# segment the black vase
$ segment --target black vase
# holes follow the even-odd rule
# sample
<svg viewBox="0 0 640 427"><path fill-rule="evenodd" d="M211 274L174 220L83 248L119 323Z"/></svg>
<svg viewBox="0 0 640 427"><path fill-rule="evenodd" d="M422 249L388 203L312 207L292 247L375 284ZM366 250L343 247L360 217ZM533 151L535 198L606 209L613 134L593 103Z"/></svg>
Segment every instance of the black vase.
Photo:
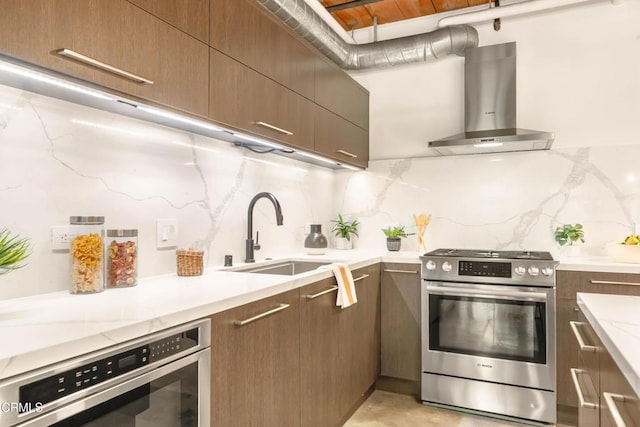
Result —
<svg viewBox="0 0 640 427"><path fill-rule="evenodd" d="M321 228L321 224L310 224L310 232L305 239L304 244L305 250L307 254L316 255L320 255L325 253L328 246L328 241L326 237L322 233Z"/></svg>

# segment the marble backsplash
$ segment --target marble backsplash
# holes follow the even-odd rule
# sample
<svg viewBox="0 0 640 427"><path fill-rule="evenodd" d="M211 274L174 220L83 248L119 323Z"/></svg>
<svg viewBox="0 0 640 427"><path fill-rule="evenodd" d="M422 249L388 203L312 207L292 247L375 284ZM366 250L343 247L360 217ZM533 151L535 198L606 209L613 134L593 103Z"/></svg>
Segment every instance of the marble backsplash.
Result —
<svg viewBox="0 0 640 427"><path fill-rule="evenodd" d="M635 230L635 224L640 222L640 149L639 145L554 149L546 151L466 156L372 161L366 172L336 172L336 210L351 218L357 217L363 225L356 247L385 247L385 235L379 230L391 224L405 225L408 232L416 232L412 214L431 214L432 218L425 234L427 250L443 247L501 249L546 250L557 256L564 255L553 239L554 228L565 223L580 223L584 224L586 243L581 247L583 255L594 256L606 255L606 243L620 241ZM417 236L410 236L402 242L402 250L416 250Z"/></svg>
<svg viewBox="0 0 640 427"><path fill-rule="evenodd" d="M252 196L261 191L273 192L281 203L284 219L283 227L276 227L273 205L266 200L257 202L254 213L254 231L259 230L262 249L255 254L257 259L302 250L305 224L318 223L329 225L333 214L333 189L334 173L330 170L270 154L259 155L234 147L228 143L69 103L0 85L0 226L32 239L33 251L28 267L0 276L0 299L68 289L69 265L68 252L51 251L50 226L68 224L70 215L105 215L105 228L135 228L139 230L139 277L175 272L175 249L156 249L156 218L177 218L179 231L179 248L202 244L207 254L206 264L210 266L222 265L226 254L232 254L235 262L243 262L247 229L247 209Z"/></svg>

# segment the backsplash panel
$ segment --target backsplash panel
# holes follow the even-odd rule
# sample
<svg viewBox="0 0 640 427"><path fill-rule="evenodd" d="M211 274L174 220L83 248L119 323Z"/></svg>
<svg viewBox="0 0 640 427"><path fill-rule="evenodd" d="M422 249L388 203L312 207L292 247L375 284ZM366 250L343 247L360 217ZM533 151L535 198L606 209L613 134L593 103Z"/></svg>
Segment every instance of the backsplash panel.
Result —
<svg viewBox="0 0 640 427"><path fill-rule="evenodd" d="M139 232L139 276L143 277L175 272L175 249L156 250L156 218L177 218L179 230L179 248L200 245L207 249L207 266L222 266L225 254L232 254L236 263L243 261L249 200L258 192L267 191L276 195L283 208L284 226L276 227L272 204L265 200L257 202L254 213L254 232L259 230L262 249L255 256L259 259L302 250L305 223L321 223L328 227L333 213L333 171L270 154L258 155L234 147L228 143L61 101L0 85L0 226L33 239L33 253L26 268L0 277L0 299L23 296L67 289L69 270L68 252L52 252L50 244L50 226L67 225L69 215L105 215L105 228L137 228Z"/></svg>
<svg viewBox="0 0 640 427"><path fill-rule="evenodd" d="M371 161L369 170L362 172L336 172L337 210L351 218L357 217L362 223L362 231L356 247L385 247L385 238L380 229L390 224L406 225L409 232L416 232L412 213L433 214L425 236L428 251L439 247L546 250L557 256L563 255L553 239L553 229L565 223L581 223L585 226L586 242L582 249L584 255L605 255L606 243L620 241L634 230L634 224L640 221L640 146L626 146L561 149L539 152L509 153L498 155L482 155ZM402 250L417 250L417 237L412 235L402 242Z"/></svg>

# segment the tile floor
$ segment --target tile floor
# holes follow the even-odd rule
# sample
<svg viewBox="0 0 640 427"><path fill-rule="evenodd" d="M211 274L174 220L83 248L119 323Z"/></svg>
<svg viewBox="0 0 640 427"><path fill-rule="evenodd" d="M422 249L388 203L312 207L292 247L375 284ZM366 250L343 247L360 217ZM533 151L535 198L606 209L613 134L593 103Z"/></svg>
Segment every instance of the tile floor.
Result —
<svg viewBox="0 0 640 427"><path fill-rule="evenodd" d="M524 424L511 422L428 406L420 403L413 397L380 390L376 390L364 403L346 423L344 427L411 427L415 426L450 427L510 427L523 426ZM558 427L566 427L559 424Z"/></svg>

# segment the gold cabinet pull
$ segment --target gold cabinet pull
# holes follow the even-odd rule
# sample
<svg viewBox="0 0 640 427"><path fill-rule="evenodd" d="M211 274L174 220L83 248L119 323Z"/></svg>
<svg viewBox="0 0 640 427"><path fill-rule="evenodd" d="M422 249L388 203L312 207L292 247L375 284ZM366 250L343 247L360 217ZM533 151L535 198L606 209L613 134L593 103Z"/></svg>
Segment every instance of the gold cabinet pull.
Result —
<svg viewBox="0 0 640 427"><path fill-rule="evenodd" d="M364 274L358 277L353 279L354 283L364 279L370 276L368 274Z"/></svg>
<svg viewBox="0 0 640 427"><path fill-rule="evenodd" d="M286 309L290 307L290 304L279 304L279 306L273 309L252 317L244 320L237 320L233 323L237 326L243 326L253 322L281 311Z"/></svg>
<svg viewBox="0 0 640 427"><path fill-rule="evenodd" d="M636 286L640 286L640 283L634 282L627 282L611 281L591 280L590 281L591 284L595 284L616 285L625 285Z"/></svg>
<svg viewBox="0 0 640 427"><path fill-rule="evenodd" d="M619 411L615 402L617 400L623 402L628 399L623 395L605 392L602 393L606 404L610 411L612 417L616 426L617 427L626 427L626 424Z"/></svg>
<svg viewBox="0 0 640 427"><path fill-rule="evenodd" d="M334 286L330 288L315 294L307 295L304 297L307 299L314 299L326 294L333 292L338 290L338 286Z"/></svg>
<svg viewBox="0 0 640 427"><path fill-rule="evenodd" d="M586 345L583 338L580 333L578 329L579 327L585 324L582 322L570 321L570 326L578 342L581 351L590 352L595 352L598 350L598 346Z"/></svg>
<svg viewBox="0 0 640 427"><path fill-rule="evenodd" d="M573 368L570 369L572 379L579 401L580 406L584 408L596 409L597 407L596 403L587 402L584 397L584 395L580 387L578 380L578 375L582 375L586 372L584 370Z"/></svg>
<svg viewBox="0 0 640 427"><path fill-rule="evenodd" d="M80 62L100 69L141 84L153 85L154 81L129 72L105 63L90 57L84 55L69 49L64 48L56 51L56 53L62 56L70 58Z"/></svg>
<svg viewBox="0 0 640 427"><path fill-rule="evenodd" d="M255 124L261 126L271 129L276 131L290 136L294 133L287 130L270 124L266 122L260 121L256 121Z"/></svg>
<svg viewBox="0 0 640 427"><path fill-rule="evenodd" d="M417 271L409 270L405 270L387 269L382 270L385 272L391 273L395 273L414 274L418 274L418 272Z"/></svg>
<svg viewBox="0 0 640 427"><path fill-rule="evenodd" d="M336 150L336 152L347 156L353 158L358 158L358 156L354 154L344 150Z"/></svg>

